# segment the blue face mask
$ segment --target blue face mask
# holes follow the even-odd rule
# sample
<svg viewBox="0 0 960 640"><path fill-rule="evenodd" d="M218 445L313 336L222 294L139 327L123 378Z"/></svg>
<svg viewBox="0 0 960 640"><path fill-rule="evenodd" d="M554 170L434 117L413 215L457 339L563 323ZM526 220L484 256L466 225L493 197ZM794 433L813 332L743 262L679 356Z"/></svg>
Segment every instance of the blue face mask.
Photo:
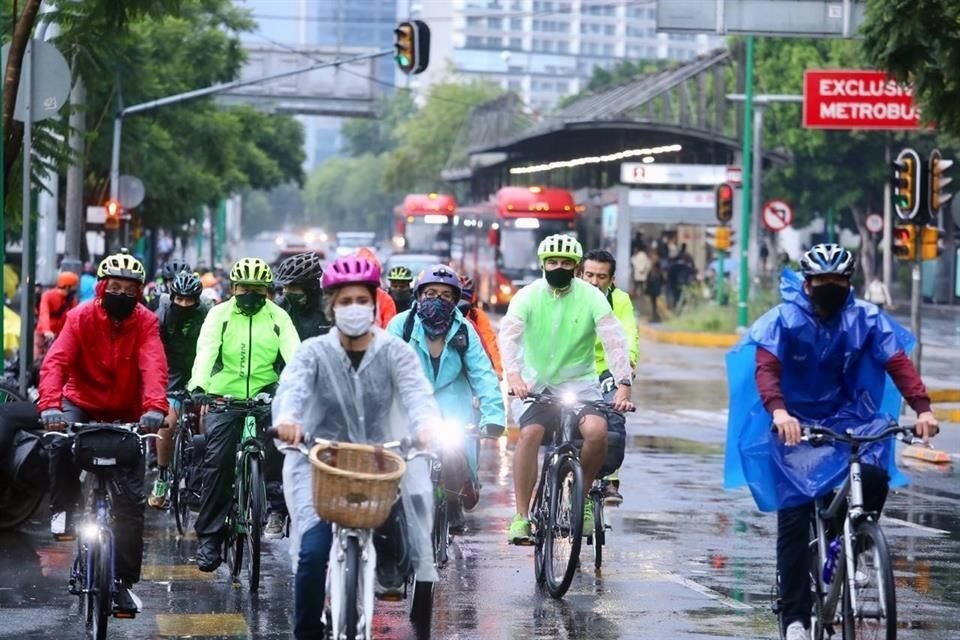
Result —
<svg viewBox="0 0 960 640"><path fill-rule="evenodd" d="M446 335L452 325L455 306L453 302L438 297L436 298L424 298L417 302L417 314L420 318L426 335L432 340Z"/></svg>

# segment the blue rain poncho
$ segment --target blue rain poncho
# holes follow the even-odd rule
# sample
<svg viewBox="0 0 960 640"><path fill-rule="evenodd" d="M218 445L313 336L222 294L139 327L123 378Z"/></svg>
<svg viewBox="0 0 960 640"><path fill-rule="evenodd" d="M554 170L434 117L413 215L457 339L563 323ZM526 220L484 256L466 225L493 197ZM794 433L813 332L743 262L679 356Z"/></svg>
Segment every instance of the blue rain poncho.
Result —
<svg viewBox="0 0 960 640"><path fill-rule="evenodd" d="M303 426L308 442L315 437L354 443L380 443L414 436L418 430L438 424L441 414L412 347L377 327L373 329L374 337L368 346L358 368L354 369L340 342L339 332L334 328L328 334L304 341L282 373L272 407L274 425L286 420ZM429 466L423 458L408 462L401 484L401 497L406 518L407 536L418 581L432 582L438 580L432 554L433 490ZM311 465L306 457L295 452L286 452L283 471L284 493L291 519L290 553L295 573L303 534L320 522L313 506Z"/></svg>
<svg viewBox="0 0 960 640"><path fill-rule="evenodd" d="M852 290L838 317L825 321L815 315L810 300L803 290L801 275L785 269L781 277L782 303L759 318L726 357L730 398L725 459L725 488L748 486L760 511L770 511L806 503L838 487L847 475L849 447L841 444L813 447L805 443L787 448L771 430L772 418L763 406L755 380L757 348L765 348L782 362L781 387L787 411L804 425L814 424L841 432L851 429L860 434L878 433L899 415L901 395L884 369L887 362L900 351L911 352L915 342L913 336L874 305L854 298ZM860 449L863 462L886 468L894 486L905 484L907 479L897 470L892 439Z"/></svg>

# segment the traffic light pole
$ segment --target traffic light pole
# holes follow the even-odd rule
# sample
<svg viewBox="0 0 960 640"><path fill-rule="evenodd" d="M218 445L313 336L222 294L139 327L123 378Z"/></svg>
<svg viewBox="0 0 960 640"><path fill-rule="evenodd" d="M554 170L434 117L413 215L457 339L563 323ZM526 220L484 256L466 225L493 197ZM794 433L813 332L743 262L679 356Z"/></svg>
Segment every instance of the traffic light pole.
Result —
<svg viewBox="0 0 960 640"><path fill-rule="evenodd" d="M716 285L717 301L719 305L724 306L726 305L725 294L725 279L724 260L726 252L723 250L717 250L717 281Z"/></svg>
<svg viewBox="0 0 960 640"><path fill-rule="evenodd" d="M748 269L748 247L750 240L753 176L753 91L754 59L754 36L748 36L746 40L745 71L745 95L743 117L742 169L743 185L740 239L739 249L740 253L738 316L738 326L746 329L748 322L748 300L750 280Z"/></svg>
<svg viewBox="0 0 960 640"><path fill-rule="evenodd" d="M393 55L395 49L391 48L370 53L336 59L326 62L318 63L284 72L263 76L249 80L240 80L173 95L119 109L115 115L112 146L110 178L110 199L119 200L120 151L123 119L127 116L167 106L232 90L238 88L296 75L312 71L370 59ZM129 222L124 219L124 239L128 237Z"/></svg>
<svg viewBox="0 0 960 640"><path fill-rule="evenodd" d="M922 327L921 323L922 271L922 234L918 232L915 236L915 244L916 248L911 277L911 330L916 340L916 345L911 358L919 374L921 368L922 345L921 334Z"/></svg>

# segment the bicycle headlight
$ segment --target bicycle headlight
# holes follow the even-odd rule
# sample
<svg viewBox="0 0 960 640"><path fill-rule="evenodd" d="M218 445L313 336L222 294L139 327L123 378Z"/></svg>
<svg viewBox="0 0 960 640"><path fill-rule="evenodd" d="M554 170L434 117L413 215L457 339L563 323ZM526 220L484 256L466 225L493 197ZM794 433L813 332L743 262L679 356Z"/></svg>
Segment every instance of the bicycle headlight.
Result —
<svg viewBox="0 0 960 640"><path fill-rule="evenodd" d="M90 542L97 539L99 532L99 527L96 523L90 522L84 522L79 528L79 532L81 540Z"/></svg>
<svg viewBox="0 0 960 640"><path fill-rule="evenodd" d="M571 392L565 392L561 398L561 402L566 406L571 407L576 404L577 400L577 395Z"/></svg>
<svg viewBox="0 0 960 640"><path fill-rule="evenodd" d="M461 447L463 439L463 427L458 423L451 421L443 421L436 430L435 437L438 446L443 449L451 449Z"/></svg>

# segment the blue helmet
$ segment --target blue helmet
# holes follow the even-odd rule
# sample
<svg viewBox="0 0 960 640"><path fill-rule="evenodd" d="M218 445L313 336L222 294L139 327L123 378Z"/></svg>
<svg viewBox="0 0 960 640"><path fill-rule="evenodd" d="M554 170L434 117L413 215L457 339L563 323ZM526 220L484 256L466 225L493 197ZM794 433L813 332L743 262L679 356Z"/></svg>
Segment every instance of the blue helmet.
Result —
<svg viewBox="0 0 960 640"><path fill-rule="evenodd" d="M460 278L456 271L444 264L435 264L423 270L416 279L414 283L415 292L418 297L424 287L430 284L441 284L449 286L454 289L455 300L459 300L461 295L462 288Z"/></svg>
<svg viewBox="0 0 960 640"><path fill-rule="evenodd" d="M803 255L800 261L800 268L805 278L821 275L839 275L849 278L853 276L856 262L854 254L837 244L818 244L814 246Z"/></svg>

